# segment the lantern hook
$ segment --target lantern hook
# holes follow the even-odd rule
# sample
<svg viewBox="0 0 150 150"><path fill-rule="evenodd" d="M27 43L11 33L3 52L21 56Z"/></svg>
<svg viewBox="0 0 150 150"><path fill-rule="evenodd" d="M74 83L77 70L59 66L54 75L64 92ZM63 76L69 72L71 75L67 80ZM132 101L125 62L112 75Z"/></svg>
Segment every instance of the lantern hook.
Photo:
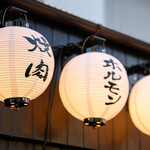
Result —
<svg viewBox="0 0 150 150"><path fill-rule="evenodd" d="M103 48L102 52L106 53L105 52L105 45L106 39L103 38L95 35L91 35L87 37L84 41L82 45L81 52L84 53L83 50L84 52L85 45L88 40L93 38L96 39L97 39L102 42Z"/></svg>
<svg viewBox="0 0 150 150"><path fill-rule="evenodd" d="M8 26L9 25L5 25L5 23L6 19L10 21L12 21L13 26L15 24L19 26L19 24L17 21L13 21L16 19L20 17L18 16L24 15L25 19L25 25L23 26L28 27L29 27L28 18L27 20L27 15L25 14L29 13L27 11L13 6L10 6L6 8L3 13L2 18L2 27ZM11 14L9 16L9 20L6 16L6 15L9 11ZM20 26L22 26L21 24Z"/></svg>

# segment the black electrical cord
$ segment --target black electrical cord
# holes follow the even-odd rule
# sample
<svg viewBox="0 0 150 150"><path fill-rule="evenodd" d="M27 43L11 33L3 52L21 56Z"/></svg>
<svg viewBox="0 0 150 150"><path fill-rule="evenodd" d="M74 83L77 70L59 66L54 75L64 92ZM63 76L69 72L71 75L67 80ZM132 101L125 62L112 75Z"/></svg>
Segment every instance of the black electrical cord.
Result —
<svg viewBox="0 0 150 150"><path fill-rule="evenodd" d="M49 107L48 111L49 111L48 115L49 117L47 121L47 125L45 133L44 141L43 145L42 150L45 150L47 141L48 135L50 128L51 121L52 115L52 110L54 99L55 93L57 82L59 79L58 80L59 74L59 72L61 68L61 64L62 58L61 60L62 56L62 50L64 49L60 49L57 61L56 62L54 73L53 79L52 79L50 87L50 98Z"/></svg>

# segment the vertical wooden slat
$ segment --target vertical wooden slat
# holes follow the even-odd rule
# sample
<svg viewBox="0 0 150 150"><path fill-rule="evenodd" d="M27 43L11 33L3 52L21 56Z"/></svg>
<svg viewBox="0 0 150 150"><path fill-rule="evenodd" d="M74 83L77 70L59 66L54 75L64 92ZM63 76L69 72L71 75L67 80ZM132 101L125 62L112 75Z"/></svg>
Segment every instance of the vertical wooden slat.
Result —
<svg viewBox="0 0 150 150"><path fill-rule="evenodd" d="M99 138L100 136L99 141L99 149L102 150L111 150L109 149L113 150L113 120L109 120L111 121L106 122L106 125L102 127L100 127L99 134ZM112 46L106 45L106 53L112 55L113 51L111 47Z"/></svg>
<svg viewBox="0 0 150 150"><path fill-rule="evenodd" d="M28 107L20 108L20 110L12 113L14 113L14 116L13 131L13 136L26 138L30 138L31 136L32 120L32 102Z"/></svg>
<svg viewBox="0 0 150 150"><path fill-rule="evenodd" d="M33 148L33 144L31 143L26 143L26 150L35 150Z"/></svg>
<svg viewBox="0 0 150 150"><path fill-rule="evenodd" d="M12 124L13 120L12 115L12 111L9 109L11 108L5 107L3 102L0 102L0 121L1 119L0 124L0 133L2 134L11 135L12 131Z"/></svg>
<svg viewBox="0 0 150 150"><path fill-rule="evenodd" d="M9 149L7 150L26 150L26 147L24 142L13 141L9 141Z"/></svg>
<svg viewBox="0 0 150 150"><path fill-rule="evenodd" d="M143 133L141 133L141 140L140 138L141 142L140 140L141 144L141 150L150 150L150 136L146 135Z"/></svg>
<svg viewBox="0 0 150 150"><path fill-rule="evenodd" d="M103 150L111 150L109 149L113 150L113 121L111 120L107 122L105 126L101 127L100 128L100 135L99 146L100 148L98 149Z"/></svg>
<svg viewBox="0 0 150 150"><path fill-rule="evenodd" d="M42 150L42 145L39 144L35 144L33 149L36 150Z"/></svg>
<svg viewBox="0 0 150 150"><path fill-rule="evenodd" d="M99 129L97 128L93 129L92 127L88 126L84 126L84 148L94 149L98 149L99 145L98 141L99 143L98 139L99 141L98 137L99 137L98 133Z"/></svg>
<svg viewBox="0 0 150 150"><path fill-rule="evenodd" d="M57 80L57 84L56 88L54 101L52 113L51 128L51 142L65 144L67 144L67 124L68 120L67 116L67 112L62 103L60 99L58 88L58 82ZM68 34L65 32L67 31L63 31L56 29L54 30L53 31L53 46L60 45L66 45L68 42ZM59 73L60 75L60 72Z"/></svg>
<svg viewBox="0 0 150 150"><path fill-rule="evenodd" d="M50 44L51 46L52 44L52 30L50 25L43 22L36 22L36 31L43 35L47 40Z"/></svg>
<svg viewBox="0 0 150 150"><path fill-rule="evenodd" d="M46 128L47 118L47 112L49 97L49 86L44 93L36 99L34 100L33 121L33 139L42 140L44 139L45 132Z"/></svg>
<svg viewBox="0 0 150 150"><path fill-rule="evenodd" d="M68 145L79 146L79 147L83 147L83 122L75 118L69 114L68 117Z"/></svg>
<svg viewBox="0 0 150 150"><path fill-rule="evenodd" d="M0 139L0 150L8 150L7 147L7 140L3 139Z"/></svg>
<svg viewBox="0 0 150 150"><path fill-rule="evenodd" d="M126 150L126 107L124 107L122 111L114 118L114 141L113 139L114 145L114 150Z"/></svg>
<svg viewBox="0 0 150 150"><path fill-rule="evenodd" d="M46 150L61 150L61 148L54 147L50 146L48 146L47 145Z"/></svg>
<svg viewBox="0 0 150 150"><path fill-rule="evenodd" d="M130 149L133 150L140 150L140 133L133 124L129 115L129 111L127 117L127 149L130 150ZM127 67L131 67L133 65L137 65L138 63L138 59L135 54L127 54ZM133 83L134 85L137 80L135 79L138 79L138 75L136 74L134 74L132 75L129 76L130 87L130 91L132 89Z"/></svg>

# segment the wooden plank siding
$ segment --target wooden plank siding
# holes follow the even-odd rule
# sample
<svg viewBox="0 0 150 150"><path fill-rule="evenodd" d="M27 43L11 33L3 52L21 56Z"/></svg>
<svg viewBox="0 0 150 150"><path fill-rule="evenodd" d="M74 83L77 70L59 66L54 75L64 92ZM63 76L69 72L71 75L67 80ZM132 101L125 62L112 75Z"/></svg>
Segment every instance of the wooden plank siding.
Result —
<svg viewBox="0 0 150 150"><path fill-rule="evenodd" d="M68 113L64 107L59 96L58 85L58 80L57 83L53 107L52 114L51 127L48 135L48 143L47 150L87 149L108 150L150 150L150 137L145 135L135 128L130 118L127 104L119 114L113 119L107 122L107 124L103 127L95 129L88 127L84 126L82 122L78 120ZM16 112L11 111L9 108L4 107L4 103L0 102L0 135L5 135L0 137L0 150L42 150L42 142L44 138L46 127L48 115L48 105L50 102L50 85L43 94L36 99L31 102L29 107L22 108ZM69 43L74 43L79 42L84 39L88 34L84 32L61 24L58 24L55 22L48 21L33 14L30 14L30 20L33 29L44 35L52 46L62 45L66 45ZM110 42L106 42L106 48L107 52L120 60L124 65L129 67L133 65L139 64L145 62L150 62L149 56L141 53L134 53L127 47L108 41ZM134 75L129 76L130 86L130 90L137 80L142 77L136 74L132 74ZM13 140L13 137L21 140ZM27 141L29 140L33 140L38 142ZM11 137L5 137L6 135Z"/></svg>

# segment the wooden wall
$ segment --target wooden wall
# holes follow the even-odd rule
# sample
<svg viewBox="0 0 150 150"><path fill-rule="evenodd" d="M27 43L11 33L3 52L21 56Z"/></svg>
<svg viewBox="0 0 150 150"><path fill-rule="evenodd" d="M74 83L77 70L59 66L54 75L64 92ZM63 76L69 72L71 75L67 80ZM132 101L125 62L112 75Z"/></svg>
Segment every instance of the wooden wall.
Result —
<svg viewBox="0 0 150 150"><path fill-rule="evenodd" d="M76 119L67 112L63 106L59 96L58 89L58 84L57 84L53 108L52 113L52 117L51 126L48 138L48 143L47 150L52 149L60 150L61 149L78 149L82 148L85 149L110 150L150 150L150 138L142 133L137 129L135 127L131 121L128 110L127 104L122 111L112 120L107 122L105 126L100 128L94 129L90 127L84 126L82 122ZM35 100L31 102L29 107L23 108L16 112L6 108L2 102L0 102L0 150L40 150L42 147L42 142L44 138L45 133L48 114L48 106L50 99L50 85L45 92L39 97ZM80 41L84 39L88 34L75 29L59 24L55 22L50 21L30 13L30 23L32 24L32 28L45 36L51 45L52 46L61 45L65 45L69 43L75 43ZM132 52L132 49L130 49L109 41L106 44L107 53L111 54L117 58L126 66L130 67L130 66L150 61L149 56L145 55L146 54ZM132 76L129 76L130 88L132 88L132 86L138 79L142 77L137 74L133 74Z"/></svg>

